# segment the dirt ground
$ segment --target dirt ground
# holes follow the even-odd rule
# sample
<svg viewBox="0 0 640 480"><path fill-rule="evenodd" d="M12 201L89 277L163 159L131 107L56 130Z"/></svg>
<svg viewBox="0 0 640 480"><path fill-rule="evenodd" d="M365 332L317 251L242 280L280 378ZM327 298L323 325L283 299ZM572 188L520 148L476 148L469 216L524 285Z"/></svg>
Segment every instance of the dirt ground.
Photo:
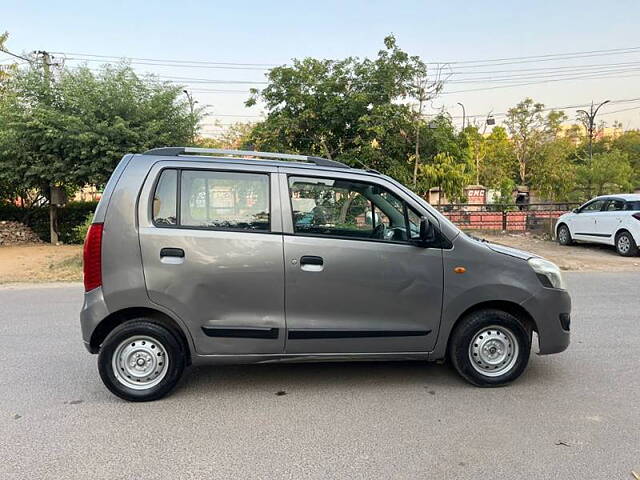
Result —
<svg viewBox="0 0 640 480"><path fill-rule="evenodd" d="M634 257L623 257L618 255L613 247L593 244L578 244L568 247L559 245L554 241L539 239L527 234L491 234L483 233L474 235L492 242L530 252L543 257L557 264L561 269L569 271L591 271L612 272L633 271L640 272L640 256Z"/></svg>
<svg viewBox="0 0 640 480"><path fill-rule="evenodd" d="M82 245L64 245L56 246L44 244L27 244L29 245L0 246L0 284L31 282L35 283L46 282L73 282L82 281Z"/></svg>
<svg viewBox="0 0 640 480"><path fill-rule="evenodd" d="M82 245L67 245L55 246L43 244L36 245L0 246L0 284L15 283L72 282L82 281ZM558 264L563 270L574 271L600 271L607 272L630 271L640 271L640 256L629 258L618 256L612 247L582 244L569 247L563 247L552 241L539 239L530 235L514 234L475 234L492 242L528 251L546 258Z"/></svg>

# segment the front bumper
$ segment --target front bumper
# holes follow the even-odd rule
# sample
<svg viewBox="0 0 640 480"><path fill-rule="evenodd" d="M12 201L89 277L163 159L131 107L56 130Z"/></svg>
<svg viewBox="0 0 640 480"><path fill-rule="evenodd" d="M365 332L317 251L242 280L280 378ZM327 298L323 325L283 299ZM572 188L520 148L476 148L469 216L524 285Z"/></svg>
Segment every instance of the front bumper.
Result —
<svg viewBox="0 0 640 480"><path fill-rule="evenodd" d="M570 325L571 299L567 291L549 288L541 288L541 290L524 302L522 305L531 315L536 323L539 343L539 355L558 353L567 349L570 343Z"/></svg>

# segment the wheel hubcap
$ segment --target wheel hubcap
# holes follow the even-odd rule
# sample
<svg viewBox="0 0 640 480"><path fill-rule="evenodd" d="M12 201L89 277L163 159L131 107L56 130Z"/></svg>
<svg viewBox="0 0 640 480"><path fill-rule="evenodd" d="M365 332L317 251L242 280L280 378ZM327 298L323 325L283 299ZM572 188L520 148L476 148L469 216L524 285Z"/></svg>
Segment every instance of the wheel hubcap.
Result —
<svg viewBox="0 0 640 480"><path fill-rule="evenodd" d="M618 250L623 253L627 253L629 251L630 247L630 241L627 237L623 235L623 236L619 237L618 242Z"/></svg>
<svg viewBox="0 0 640 480"><path fill-rule="evenodd" d="M469 347L469 358L475 370L485 376L494 377L502 375L510 371L514 366L517 360L519 350L519 346L515 336L511 330L501 326L490 326L477 333L472 340Z"/></svg>
<svg viewBox="0 0 640 480"><path fill-rule="evenodd" d="M120 343L114 352L112 359L113 372L117 380L126 387L138 390L149 389L161 382L167 373L169 360L164 346L154 338L146 336L133 336Z"/></svg>

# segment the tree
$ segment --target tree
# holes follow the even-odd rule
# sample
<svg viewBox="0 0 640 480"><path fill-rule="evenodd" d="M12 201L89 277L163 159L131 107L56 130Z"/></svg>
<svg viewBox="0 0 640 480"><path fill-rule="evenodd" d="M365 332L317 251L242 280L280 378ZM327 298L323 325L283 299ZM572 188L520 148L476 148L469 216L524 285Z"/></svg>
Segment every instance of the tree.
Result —
<svg viewBox="0 0 640 480"><path fill-rule="evenodd" d="M609 152L593 154L593 160L587 160L586 164L577 166L577 178L579 187L583 190L587 198L597 195L621 192L631 188L631 182L632 168L627 154L618 150L613 150Z"/></svg>
<svg viewBox="0 0 640 480"><path fill-rule="evenodd" d="M505 122L513 144L513 148L518 165L518 178L521 184L530 185L529 163L538 155L545 144L552 141L558 137L562 123L566 121L567 117L564 112L552 110L545 116L543 115L544 105L540 103L535 103L531 98L527 98L514 107L508 110Z"/></svg>
<svg viewBox="0 0 640 480"><path fill-rule="evenodd" d="M438 94L444 84L438 79L434 81L430 81L426 74L426 68L422 63L422 67L418 69L417 76L414 83L410 85L411 92L418 102L415 109L415 147L414 160L413 183L414 189L417 185L417 180L420 163L420 132L423 126L423 112L426 102L434 98Z"/></svg>
<svg viewBox="0 0 640 480"><path fill-rule="evenodd" d="M0 181L20 186L24 190L35 189L50 198L49 186L54 185L72 190L88 184L103 185L124 153L141 151L158 146L188 144L198 114L192 115L181 95L181 87L162 83L152 78L139 78L128 65L106 66L97 75L85 67L61 71L54 83L43 69L35 67L20 71L8 82L8 92L0 100Z"/></svg>
<svg viewBox="0 0 640 480"><path fill-rule="evenodd" d="M640 130L634 130L625 132L613 140L611 147L627 154L632 168L632 178L630 179L633 184L632 187L640 187Z"/></svg>
<svg viewBox="0 0 640 480"><path fill-rule="evenodd" d="M498 189L505 185L505 182L513 183L518 171L518 165L514 153L512 144L504 128L499 126L494 128L490 134L486 137L486 156L481 165L480 174L480 184L484 185L490 188Z"/></svg>
<svg viewBox="0 0 640 480"><path fill-rule="evenodd" d="M483 134L481 134L476 126L469 126L463 132L467 139L469 155L474 166L475 182L478 185L482 184L480 178L484 160L487 154L487 142Z"/></svg>
<svg viewBox="0 0 640 480"><path fill-rule="evenodd" d="M423 145L421 138L427 124L410 108L409 102L428 98L430 88L426 66L418 57L410 56L399 48L393 35L384 39L385 48L379 51L376 58L362 60L351 57L341 60L321 60L309 58L293 61L292 65L273 68L268 74L269 85L261 91L254 89L246 105L251 106L262 100L265 104L268 112L267 118L256 125L249 137L249 142L259 149L269 149L323 156L339 160L355 166L379 169L386 172L392 172L411 182L416 163L416 137L420 137L419 156Z"/></svg>
<svg viewBox="0 0 640 480"><path fill-rule="evenodd" d="M14 62L7 65L0 65L0 95L3 95L6 89L6 83L17 70L17 64ZM0 34L0 52L5 52L6 48L5 44L9 36L8 32L3 32L5 33Z"/></svg>
<svg viewBox="0 0 640 480"><path fill-rule="evenodd" d="M540 103L535 103L531 98L527 98L514 107L508 110L505 122L514 146L514 152L519 165L519 179L522 185L527 184L527 167L529 161L539 144L537 132L543 125L543 118L542 113L544 105Z"/></svg>
<svg viewBox="0 0 640 480"><path fill-rule="evenodd" d="M250 137L254 127L254 124L250 122L236 122L228 127L225 132L218 137L224 148L232 149L251 150Z"/></svg>
<svg viewBox="0 0 640 480"><path fill-rule="evenodd" d="M568 200L575 187L575 179L576 169L571 157L576 148L569 137L548 140L542 144L539 150L531 160L530 171L530 183L537 193L547 200L559 201Z"/></svg>
<svg viewBox="0 0 640 480"><path fill-rule="evenodd" d="M444 193L449 201L462 201L464 188L470 182L470 172L465 163L456 161L451 154L445 152L436 154L431 162L420 166L421 173L424 177L425 181L431 188L435 187L439 187L439 194L438 205L441 201L442 193Z"/></svg>

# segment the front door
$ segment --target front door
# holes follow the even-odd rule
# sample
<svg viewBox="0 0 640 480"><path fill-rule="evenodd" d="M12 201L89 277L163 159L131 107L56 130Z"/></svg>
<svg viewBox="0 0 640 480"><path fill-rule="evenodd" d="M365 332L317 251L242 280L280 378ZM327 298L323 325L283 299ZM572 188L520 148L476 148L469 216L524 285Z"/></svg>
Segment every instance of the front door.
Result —
<svg viewBox="0 0 640 480"><path fill-rule="evenodd" d="M415 207L406 203L392 185L351 175L350 179L334 176L313 177L291 174L281 180L283 212L287 331L286 353L353 353L426 352L434 347L440 318L443 287L442 250L415 246L410 242L419 235L420 215ZM287 235L287 224L292 230Z"/></svg>
<svg viewBox="0 0 640 480"><path fill-rule="evenodd" d="M170 163L155 167L149 175L149 185L142 191L139 211L140 226L139 235L147 291L151 300L173 312L187 324L198 354L246 354L283 353L285 337L284 302L284 280L278 185L271 177L276 168L239 166L232 168L221 166L216 168L206 164L201 168Z"/></svg>
<svg viewBox="0 0 640 480"><path fill-rule="evenodd" d="M598 235L596 224L597 217L605 202L604 200L595 200L582 207L572 220L571 230L573 238L579 240L600 241L601 239Z"/></svg>

